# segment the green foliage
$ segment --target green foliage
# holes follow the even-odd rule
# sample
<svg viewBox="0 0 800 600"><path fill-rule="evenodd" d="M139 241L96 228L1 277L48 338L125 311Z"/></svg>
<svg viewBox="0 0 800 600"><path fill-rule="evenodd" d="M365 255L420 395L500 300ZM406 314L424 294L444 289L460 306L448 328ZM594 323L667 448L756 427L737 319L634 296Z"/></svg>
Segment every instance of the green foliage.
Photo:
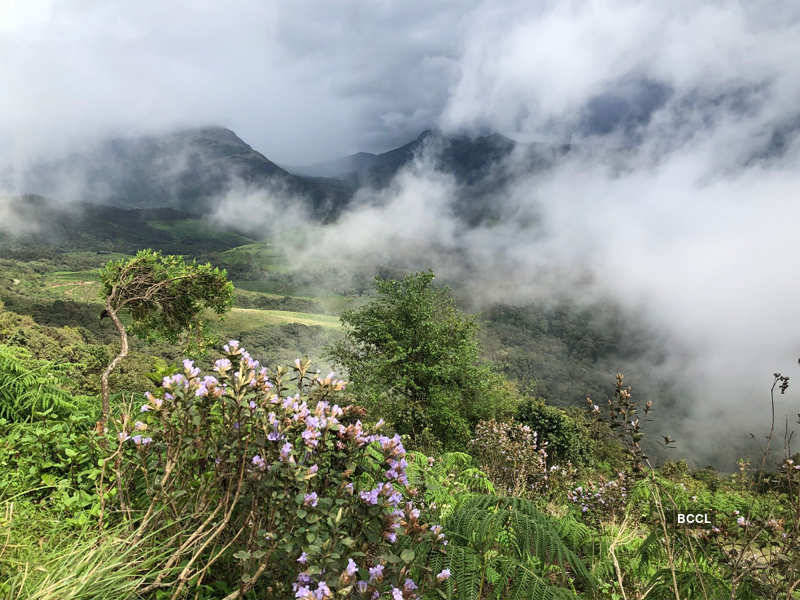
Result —
<svg viewBox="0 0 800 600"><path fill-rule="evenodd" d="M517 498L506 498L489 495L470 495L463 499L444 523L446 533L450 542L444 562L454 575L448 582L449 597L461 600L477 600L485 598L554 598L577 597L571 591L577 586L589 590L593 588L594 582L586 566L565 540L579 538L580 524L570 521L561 525L537 509L532 502Z"/></svg>
<svg viewBox="0 0 800 600"><path fill-rule="evenodd" d="M96 403L81 402L75 412L66 418L28 423L10 423L0 419L0 498L11 498L24 493L27 499L39 501L48 508L54 518L85 527L97 517L98 499L95 492L99 472L98 461L100 454L94 429L97 414L89 408Z"/></svg>
<svg viewBox="0 0 800 600"><path fill-rule="evenodd" d="M64 416L74 411L76 406L70 394L61 388L58 379L51 372L51 364L45 361L37 361L22 349L0 345L0 418L16 422L56 416Z"/></svg>
<svg viewBox="0 0 800 600"><path fill-rule="evenodd" d="M515 419L519 422L529 426L532 430L538 433L539 437L547 442L548 464L557 464L568 461L578 465L588 463L592 456L593 445L587 430L563 410L546 404L543 399L524 401L519 407Z"/></svg>
<svg viewBox="0 0 800 600"><path fill-rule="evenodd" d="M100 271L101 291L108 310L118 311L124 309L131 315L130 331L145 339L151 340L160 336L174 342L182 332L190 332L201 334L204 308L222 314L231 307L233 300L233 285L227 280L225 272L208 264L187 263L182 256L165 255L151 250L140 250L133 259L111 261Z"/></svg>
<svg viewBox="0 0 800 600"><path fill-rule="evenodd" d="M400 280L375 278L378 297L362 308L344 312L341 319L346 328L345 339L330 348L331 359L346 368L353 383L352 390L369 408L387 416L399 432L417 440L427 430L448 449L463 449L475 424L480 420L504 416L514 409L515 393L506 383L479 359L478 328L474 318L463 313L456 307L448 289L433 287L434 274L429 271L406 276Z"/></svg>

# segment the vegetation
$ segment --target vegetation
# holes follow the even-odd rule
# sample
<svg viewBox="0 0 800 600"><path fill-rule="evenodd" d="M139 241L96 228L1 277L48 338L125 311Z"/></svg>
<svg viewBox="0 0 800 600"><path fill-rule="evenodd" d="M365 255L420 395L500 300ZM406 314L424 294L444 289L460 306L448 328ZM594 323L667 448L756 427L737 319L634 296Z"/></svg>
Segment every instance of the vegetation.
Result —
<svg viewBox="0 0 800 600"><path fill-rule="evenodd" d="M145 250L133 256L66 253L30 260L0 259L0 599L174 599L337 598L436 599L578 598L594 600L800 598L800 456L790 456L790 425L773 424L763 453L744 458L734 474L668 460L656 468L647 443L648 424L664 407L633 391L621 374L580 384L582 395L568 410L555 405L571 375L557 371L543 384L541 356L549 346L579 366L571 384L606 366L606 357L645 352L631 326L607 311L592 315L566 307L496 307L479 317L460 311L449 289L436 286L431 272L377 278L372 292L361 281L318 297L305 296L316 274L288 272L270 246L249 244L238 250L213 251L236 264L237 272L255 278L267 260L276 267L271 280L234 290L221 267ZM117 354L118 327L97 316L105 309L131 337L127 358L101 383L104 370ZM225 335L224 355L206 357L195 343L201 330L203 339ZM310 359L326 358L345 370L348 381L312 369ZM709 514L710 524L678 524L677 514ZM98 399L114 390L105 429L95 427L104 410ZM787 391L790 379L776 373L771 394ZM214 317L236 303L224 321ZM784 432L784 457L775 459Z"/></svg>
<svg viewBox="0 0 800 600"><path fill-rule="evenodd" d="M407 276L400 280L376 278L377 298L362 308L344 312L341 317L346 329L344 339L330 349L330 355L334 361L344 367L353 381L353 393L372 410L379 407L400 433L408 435L414 443L435 441L450 449L464 449L473 427L480 419L507 416L513 411L516 398L513 389L480 360L476 321L457 309L448 289L434 287L432 271Z"/></svg>
<svg viewBox="0 0 800 600"><path fill-rule="evenodd" d="M162 337L174 343L183 332L194 336L197 341L203 341L203 310L211 309L220 315L229 309L232 302L233 286L226 278L226 273L210 265L187 264L181 256L165 256L150 250L141 250L133 259L111 261L100 273L105 308L100 318L109 317L120 336L120 349L101 375L103 423L107 419L109 412L109 375L129 353L127 329L121 318L124 310L131 318L130 328L133 333L149 340Z"/></svg>

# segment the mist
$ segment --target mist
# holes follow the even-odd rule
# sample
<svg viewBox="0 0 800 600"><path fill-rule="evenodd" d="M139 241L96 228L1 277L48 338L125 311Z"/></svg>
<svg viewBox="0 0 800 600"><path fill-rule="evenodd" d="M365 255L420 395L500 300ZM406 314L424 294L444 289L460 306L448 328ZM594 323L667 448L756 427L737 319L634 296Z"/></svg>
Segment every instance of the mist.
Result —
<svg viewBox="0 0 800 600"><path fill-rule="evenodd" d="M498 216L474 226L465 223L458 211L474 192L435 168L436 147L428 147L384 189L361 188L335 224L311 225L312 215L280 184L255 188L239 181L220 194L216 221L266 235L289 228L308 231L291 255L298 268L326 261L341 270L392 264L411 269L433 268L445 282L458 282L472 309L564 297L588 304L607 299L648 320L668 350L668 360L639 366L646 376L675 383L682 395L678 413L660 415L659 431L678 438L680 455L702 457L751 432L759 436L769 429L769 389L774 371L795 377L800 349L800 285L794 278L800 259L794 248L800 216L796 195L800 189L800 62L800 6L771 0L680 2L656 5L620 0L569 2L404 3L403 8L349 1L334 9L323 3L236 3L231 7L201 2L190 12L146 2L119 12L97 3L45 3L27 12L14 8L0 38L12 58L0 71L11 84L0 105L3 154L16 173L41 156L64 155L77 145L111 136L163 131L182 125L217 123L229 126L277 164L307 164L357 151L382 151L412 139L423 129L437 127L445 134L500 132L519 142L516 152L495 168L498 187L483 195ZM545 169L531 169L529 143L570 149ZM797 392L793 386L777 402L779 429L800 411ZM80 198L81 181L65 177L63 199ZM180 15L185 28L172 28Z"/></svg>

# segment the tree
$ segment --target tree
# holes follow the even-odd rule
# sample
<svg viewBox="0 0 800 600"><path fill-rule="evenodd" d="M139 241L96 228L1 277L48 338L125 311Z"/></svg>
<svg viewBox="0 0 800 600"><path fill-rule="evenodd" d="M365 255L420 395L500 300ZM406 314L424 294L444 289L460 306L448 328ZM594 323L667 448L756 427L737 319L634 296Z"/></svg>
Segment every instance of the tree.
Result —
<svg viewBox="0 0 800 600"><path fill-rule="evenodd" d="M512 412L515 395L509 384L479 359L478 326L474 318L457 309L449 289L433 287L434 274L429 271L406 276L401 280L375 278L378 297L362 308L344 312L340 318L346 329L344 339L329 348L329 357L348 371L353 392L370 408L380 407L381 415L388 414L398 432L408 434L417 443L431 442L430 435L447 448L464 448L472 428L480 419L501 418Z"/></svg>
<svg viewBox="0 0 800 600"><path fill-rule="evenodd" d="M149 249L139 251L133 259L110 261L100 273L105 309L100 318L109 317L117 330L120 340L120 350L104 370L101 377L102 401L102 424L107 420L109 409L109 376L129 353L128 332L120 317L124 312L130 316L130 332L149 341L160 337L175 342L181 333L189 332L201 337L204 323L203 312L208 308L221 315L231 307L233 299L233 286L227 279L225 271L207 264L187 263L181 256L165 255Z"/></svg>

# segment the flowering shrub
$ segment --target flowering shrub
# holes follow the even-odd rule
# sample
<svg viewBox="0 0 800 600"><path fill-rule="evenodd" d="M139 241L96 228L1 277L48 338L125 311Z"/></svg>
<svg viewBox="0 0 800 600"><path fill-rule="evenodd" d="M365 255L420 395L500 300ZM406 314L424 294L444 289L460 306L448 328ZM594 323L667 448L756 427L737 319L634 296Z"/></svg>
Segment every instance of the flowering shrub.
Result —
<svg viewBox="0 0 800 600"><path fill-rule="evenodd" d="M450 574L434 572L427 564L430 553L443 553L446 541L440 527L427 523L413 500L416 491L408 487L405 452L399 436L389 437L361 424L362 411L354 406L340 407L332 400L346 385L331 374L324 378L309 372L309 362L296 361L292 371L296 393L289 395L286 381L290 370L280 369L272 376L234 340L224 346L225 356L214 363L213 374L204 374L190 361L184 361L184 371L164 378L160 394L148 394L137 415L126 415L118 425L116 448L106 463L113 466L115 485L106 496L138 525L140 535L165 528L179 531L175 551L149 589L169 588L177 598L187 586L200 584L203 580L226 579L233 599L253 589L277 598L321 599L335 597L412 599L442 583ZM176 581L168 581L167 573L177 565L184 566Z"/></svg>
<svg viewBox="0 0 800 600"><path fill-rule="evenodd" d="M628 481L624 473L620 472L615 479L607 479L600 475L597 481L589 481L584 485L576 487L567 493L567 499L580 509L584 520L596 524L603 520L608 519L612 520L621 516L627 503L628 495Z"/></svg>
<svg viewBox="0 0 800 600"><path fill-rule="evenodd" d="M499 422L491 420L478 422L475 429L475 435L470 444L472 452L486 473L502 492L509 495L521 495L546 489L548 473L546 462L547 457L546 442L539 440L537 433L528 426L513 422Z"/></svg>

